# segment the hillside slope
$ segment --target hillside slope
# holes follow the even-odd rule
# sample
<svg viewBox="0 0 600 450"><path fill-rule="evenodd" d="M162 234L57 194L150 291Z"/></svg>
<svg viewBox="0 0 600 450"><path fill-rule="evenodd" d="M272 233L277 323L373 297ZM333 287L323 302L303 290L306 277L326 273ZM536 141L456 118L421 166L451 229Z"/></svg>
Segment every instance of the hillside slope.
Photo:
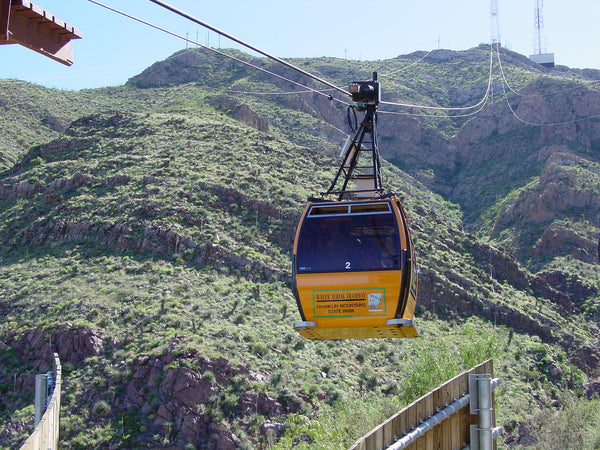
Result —
<svg viewBox="0 0 600 450"><path fill-rule="evenodd" d="M471 119L380 115L385 186L403 195L421 265L417 324L424 337L414 340L315 342L304 340L291 329L298 317L290 287L290 255L294 229L305 199L326 188L333 175L343 137L345 108L315 93L256 96L239 92L290 90L290 85L243 67L218 65L215 57L200 50L186 50L158 63L122 87L62 94L36 86L37 102L66 123L50 135L35 113L20 107L10 113L32 118L24 127L32 137L23 150L15 137L7 140L16 150L7 160L0 190L0 253L2 371L0 378L0 438L11 449L30 431L32 373L48 370L50 351L59 350L65 378L61 438L68 448L131 447L289 448L292 444L332 449L346 446L397 409L462 370L492 356L503 385L497 396L498 420L507 429L507 442L531 442L532 436L517 424L539 424L546 413L567 414L571 393L592 392L600 374L598 266L594 251L600 225L595 194L598 185L596 121L577 122L571 133L529 127L514 119L499 100ZM468 105L482 93L489 56L483 46L467 52L437 51L383 87L392 99ZM393 71L423 56L414 54L383 62L354 62L325 58L295 61L343 85L353 79L369 79L371 70ZM565 74L549 73L508 52L505 70L521 73L520 83L547 94ZM592 113L597 98L592 84L585 95L564 97L579 118ZM582 437L588 444L598 437L591 430ZM582 75L563 68L570 78ZM540 75L552 80L540 85Z"/></svg>

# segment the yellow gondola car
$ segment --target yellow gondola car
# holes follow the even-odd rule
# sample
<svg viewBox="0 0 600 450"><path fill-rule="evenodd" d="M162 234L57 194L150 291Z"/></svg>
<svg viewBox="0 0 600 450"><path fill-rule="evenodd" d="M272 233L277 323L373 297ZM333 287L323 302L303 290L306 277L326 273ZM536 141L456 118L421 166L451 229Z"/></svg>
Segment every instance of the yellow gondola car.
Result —
<svg viewBox="0 0 600 450"><path fill-rule="evenodd" d="M302 320L294 324L295 330L308 339L380 338L413 337L418 336L413 320L417 291L417 274L412 244L403 207L396 196L391 195L380 199L343 201L309 201L297 228L294 245L293 258L294 290Z"/></svg>

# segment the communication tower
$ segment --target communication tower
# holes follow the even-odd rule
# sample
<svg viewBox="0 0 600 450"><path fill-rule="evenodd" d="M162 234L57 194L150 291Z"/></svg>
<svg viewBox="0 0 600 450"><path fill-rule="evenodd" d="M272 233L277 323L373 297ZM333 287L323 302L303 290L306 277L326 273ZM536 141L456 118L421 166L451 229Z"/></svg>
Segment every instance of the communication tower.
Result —
<svg viewBox="0 0 600 450"><path fill-rule="evenodd" d="M535 38L534 39L534 54L529 56L530 60L546 67L554 67L554 53L546 53L543 18L543 0L536 0L534 19Z"/></svg>
<svg viewBox="0 0 600 450"><path fill-rule="evenodd" d="M491 45L500 45L500 36L499 17L498 0L491 0L491 20L490 24L491 28Z"/></svg>

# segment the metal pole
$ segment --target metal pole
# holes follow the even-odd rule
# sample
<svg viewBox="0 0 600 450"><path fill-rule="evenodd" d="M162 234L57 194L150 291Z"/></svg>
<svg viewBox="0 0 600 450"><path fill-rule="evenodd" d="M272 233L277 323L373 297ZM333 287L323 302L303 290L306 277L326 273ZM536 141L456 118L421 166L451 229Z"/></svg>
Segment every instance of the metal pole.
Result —
<svg viewBox="0 0 600 450"><path fill-rule="evenodd" d="M467 394L429 418L403 437L387 448L387 450L399 450L407 447L434 427L440 424L444 420L448 418L464 407L469 404L469 395Z"/></svg>
<svg viewBox="0 0 600 450"><path fill-rule="evenodd" d="M479 442L481 450L493 450L493 438L492 433L493 419L491 384L491 376L487 374L480 376L477 381L478 387L478 402L479 406L478 410L479 416Z"/></svg>
<svg viewBox="0 0 600 450"><path fill-rule="evenodd" d="M496 427L492 429L492 436L494 440L502 436L503 427ZM465 446L461 449L464 450L479 450L479 447L476 445L471 445L473 444Z"/></svg>
<svg viewBox="0 0 600 450"><path fill-rule="evenodd" d="M35 392L34 405L35 409L34 424L34 430L39 423L45 411L48 392L47 389L47 374L38 374L35 378Z"/></svg>

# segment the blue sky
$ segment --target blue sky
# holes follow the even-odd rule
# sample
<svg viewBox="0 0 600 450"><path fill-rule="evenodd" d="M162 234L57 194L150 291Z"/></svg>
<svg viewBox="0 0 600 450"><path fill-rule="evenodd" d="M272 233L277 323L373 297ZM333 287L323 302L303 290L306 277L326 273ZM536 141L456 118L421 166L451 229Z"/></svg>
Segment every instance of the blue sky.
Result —
<svg viewBox="0 0 600 450"><path fill-rule="evenodd" d="M462 50L490 42L490 0L380 0L373 2L350 0L305 0L293 2L278 0L167 0L174 6L269 53L281 57L311 57L328 56L358 60L386 59L420 50L443 48ZM0 78L21 79L54 88L73 90L120 85L152 64L187 46L186 42L116 14L86 0L35 0L37 4L80 29L85 38L73 42L75 64L68 68L19 45L0 46ZM545 0L543 12L547 51L555 53L556 63L571 67L600 69L600 53L595 49L600 33L600 0ZM239 46L146 0L98 0L105 4L211 47L224 48ZM527 56L534 51L534 18L535 0L498 0L500 35L503 46Z"/></svg>

